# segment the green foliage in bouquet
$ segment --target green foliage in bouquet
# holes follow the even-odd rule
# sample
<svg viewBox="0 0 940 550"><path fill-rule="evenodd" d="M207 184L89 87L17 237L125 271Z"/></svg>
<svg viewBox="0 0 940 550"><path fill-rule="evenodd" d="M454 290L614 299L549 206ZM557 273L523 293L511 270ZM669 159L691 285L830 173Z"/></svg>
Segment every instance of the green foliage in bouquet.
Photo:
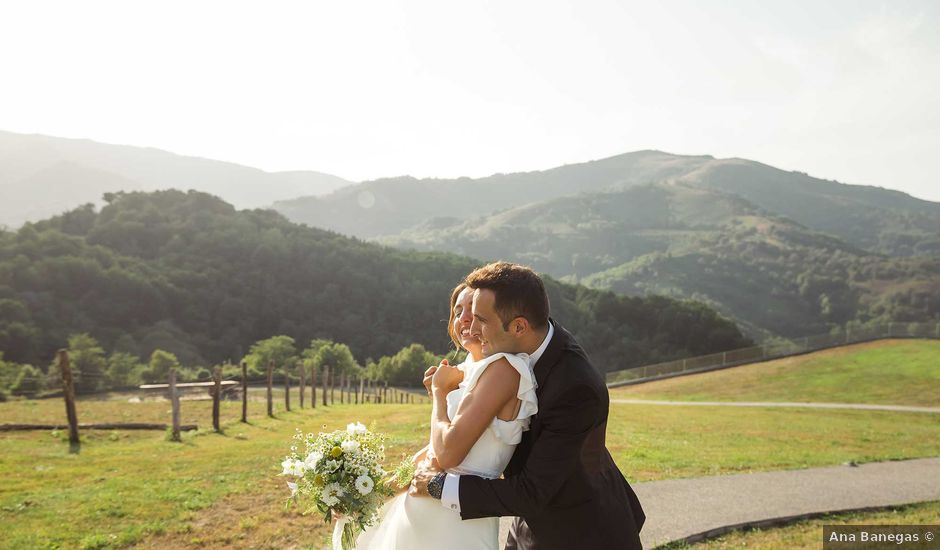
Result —
<svg viewBox="0 0 940 550"><path fill-rule="evenodd" d="M305 434L297 429L290 453L281 464L282 474L296 479L287 483L292 493L286 504L288 508L300 499L306 507L303 513L309 513L315 510L322 514L326 522L336 519L337 525L333 534L334 542L340 539L344 549L353 548L357 534L374 523L386 498L394 493L386 484L388 473L382 467L385 457L385 435L369 431L363 424L357 422L348 425L346 430Z"/></svg>

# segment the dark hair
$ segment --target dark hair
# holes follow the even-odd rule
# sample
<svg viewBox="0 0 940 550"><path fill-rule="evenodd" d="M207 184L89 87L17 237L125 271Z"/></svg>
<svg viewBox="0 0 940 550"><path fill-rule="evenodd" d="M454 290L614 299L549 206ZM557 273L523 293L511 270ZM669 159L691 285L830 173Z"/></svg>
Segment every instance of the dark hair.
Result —
<svg viewBox="0 0 940 550"><path fill-rule="evenodd" d="M457 299L460 294L467 286L466 282L462 282L453 289L450 299L450 309L447 328L448 335L457 348L458 350L463 349L460 343L458 334L454 332L453 324L455 317L454 309L456 304Z"/></svg>
<svg viewBox="0 0 940 550"><path fill-rule="evenodd" d="M470 273L465 280L467 286L476 289L485 289L493 291L495 299L494 304L496 312L503 324L503 330L508 330L508 323L517 317L524 317L534 329L547 327L549 314L549 302L542 279L530 268L519 264L500 261L486 265Z"/></svg>

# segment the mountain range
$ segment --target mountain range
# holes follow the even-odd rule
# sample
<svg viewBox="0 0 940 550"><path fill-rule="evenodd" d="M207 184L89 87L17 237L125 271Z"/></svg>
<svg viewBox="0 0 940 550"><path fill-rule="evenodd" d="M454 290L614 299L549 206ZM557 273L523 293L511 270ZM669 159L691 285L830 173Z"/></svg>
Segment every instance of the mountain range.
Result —
<svg viewBox="0 0 940 550"><path fill-rule="evenodd" d="M122 191L150 191L170 188L198 190L222 197L238 208L256 208L269 206L273 201L329 192L352 183L339 177L312 171L268 172L232 163L180 155L153 148L106 144L84 139L71 139L0 131L0 226L15 228L28 221L38 221L87 203L102 206L103 193Z"/></svg>
<svg viewBox="0 0 940 550"><path fill-rule="evenodd" d="M502 258L522 262L561 279L630 295L657 293L707 302L759 337L795 337L827 331L835 326L879 320L925 320L940 316L940 205L892 190L819 179L800 172L788 172L749 160L675 155L657 151L644 151L542 171L447 180L403 178L377 180L346 187L327 195L276 202L273 207L293 220L407 249L446 251L484 259Z"/></svg>
<svg viewBox="0 0 940 550"><path fill-rule="evenodd" d="M317 172L268 173L253 168L150 149L0 132L0 223L12 227L90 202L100 204L105 191L175 188L201 190L218 196L239 208L271 207L292 221L403 249L448 252L481 260L504 259L526 263L561 280L633 296L656 294L697 300L710 305L758 338L805 336L847 324L881 321L916 321L940 319L940 205L885 188L841 183L752 161L643 151L540 171L494 175L482 178L418 179L407 176L354 183Z"/></svg>

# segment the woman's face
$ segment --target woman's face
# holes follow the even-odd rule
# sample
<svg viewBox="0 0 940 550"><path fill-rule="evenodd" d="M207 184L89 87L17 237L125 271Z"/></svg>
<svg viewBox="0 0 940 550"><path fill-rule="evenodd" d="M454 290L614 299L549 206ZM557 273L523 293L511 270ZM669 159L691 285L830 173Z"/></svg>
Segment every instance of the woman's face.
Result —
<svg viewBox="0 0 940 550"><path fill-rule="evenodd" d="M459 294L454 305L454 312L453 329L462 347L475 355L479 355L479 350L481 343L478 339L470 335L470 327L473 319L472 310L472 305L473 289L465 288Z"/></svg>

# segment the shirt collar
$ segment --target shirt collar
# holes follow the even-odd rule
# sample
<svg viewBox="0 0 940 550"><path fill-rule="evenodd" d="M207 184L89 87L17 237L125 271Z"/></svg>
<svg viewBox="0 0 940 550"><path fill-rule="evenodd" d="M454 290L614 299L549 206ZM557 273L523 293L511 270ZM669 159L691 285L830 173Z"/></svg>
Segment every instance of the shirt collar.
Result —
<svg viewBox="0 0 940 550"><path fill-rule="evenodd" d="M530 367L534 367L539 359L543 354L547 348L552 337L554 333L554 328L550 320L548 324L549 328L548 331L543 341L539 347L530 355L529 359L529 363Z"/></svg>

